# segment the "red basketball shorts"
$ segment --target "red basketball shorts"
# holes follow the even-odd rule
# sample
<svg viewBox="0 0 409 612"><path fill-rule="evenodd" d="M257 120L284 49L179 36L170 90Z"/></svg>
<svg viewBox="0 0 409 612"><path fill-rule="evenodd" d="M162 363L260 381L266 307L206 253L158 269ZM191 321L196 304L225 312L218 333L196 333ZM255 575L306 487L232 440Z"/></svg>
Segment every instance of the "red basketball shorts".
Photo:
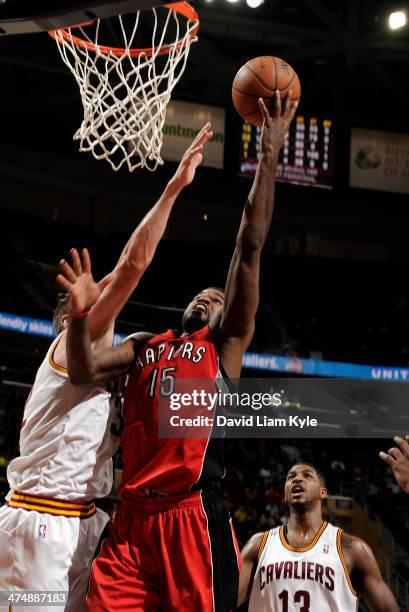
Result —
<svg viewBox="0 0 409 612"><path fill-rule="evenodd" d="M211 493L196 492L192 494L162 498L143 498L139 500L123 501L111 521L108 539L103 542L100 554L93 563L86 610L90 612L132 611L137 612L229 612L236 608L239 572L241 560L231 521L223 502Z"/></svg>

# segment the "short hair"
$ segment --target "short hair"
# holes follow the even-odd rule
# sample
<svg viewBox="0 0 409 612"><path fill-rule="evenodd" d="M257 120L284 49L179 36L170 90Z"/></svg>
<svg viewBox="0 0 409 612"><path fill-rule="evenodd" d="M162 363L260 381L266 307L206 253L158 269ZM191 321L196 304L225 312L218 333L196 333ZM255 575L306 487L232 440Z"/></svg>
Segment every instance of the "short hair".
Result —
<svg viewBox="0 0 409 612"><path fill-rule="evenodd" d="M193 296L196 296L205 291L209 289L213 289L218 291L224 295L225 295L225 289L222 288L217 286L210 285L210 286L205 287L196 291L197 292L192 293Z"/></svg>
<svg viewBox="0 0 409 612"><path fill-rule="evenodd" d="M69 308L70 304L70 297L68 293L58 293L57 303L53 315L53 325L55 332L57 335L63 330L63 326L61 320L62 316L68 313Z"/></svg>
<svg viewBox="0 0 409 612"><path fill-rule="evenodd" d="M220 287L211 285L212 286L209 286L204 289L201 291L210 289L215 290L219 292L225 296L225 289L224 289Z"/></svg>
<svg viewBox="0 0 409 612"><path fill-rule="evenodd" d="M224 294L225 294L225 289L217 286L209 286L208 289L214 289L219 291Z"/></svg>
<svg viewBox="0 0 409 612"><path fill-rule="evenodd" d="M288 474L295 465L305 465L313 469L316 473L322 485L322 486L326 488L326 479L324 474L322 470L313 464L306 461L300 461L295 463L293 463L291 468L287 471L287 479L288 475Z"/></svg>

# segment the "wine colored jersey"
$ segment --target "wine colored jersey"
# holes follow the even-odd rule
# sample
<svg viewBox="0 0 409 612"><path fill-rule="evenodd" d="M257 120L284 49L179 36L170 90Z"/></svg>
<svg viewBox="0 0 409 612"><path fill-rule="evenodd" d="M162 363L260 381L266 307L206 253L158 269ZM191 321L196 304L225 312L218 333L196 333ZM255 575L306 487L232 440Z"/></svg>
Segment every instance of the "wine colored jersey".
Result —
<svg viewBox="0 0 409 612"><path fill-rule="evenodd" d="M180 494L201 488L207 482L224 476L222 439L210 439L210 428L205 438L158 438L158 425L159 383L172 383L172 379L203 379L214 381L221 378L218 355L209 325L189 335L178 337L171 331L155 336L146 343L138 354L129 376L125 393L123 411L125 426L122 437L124 471L120 490L124 497ZM212 388L215 392L216 386L211 381Z"/></svg>

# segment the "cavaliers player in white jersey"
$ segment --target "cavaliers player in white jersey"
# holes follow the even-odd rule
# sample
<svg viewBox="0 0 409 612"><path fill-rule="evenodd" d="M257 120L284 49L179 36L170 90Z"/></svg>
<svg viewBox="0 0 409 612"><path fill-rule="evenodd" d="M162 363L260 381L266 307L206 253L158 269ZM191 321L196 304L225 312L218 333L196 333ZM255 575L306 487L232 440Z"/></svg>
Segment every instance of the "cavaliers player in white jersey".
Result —
<svg viewBox="0 0 409 612"><path fill-rule="evenodd" d="M111 520L109 538L103 543L100 554L93 563L86 612L229 612L236 607L240 558L229 517L223 502L209 490L210 483L224 476L222 439L212 438L210 429L195 439L184 436L172 438L159 436L158 421L162 412L159 406L159 387L175 380L200 379L214 391L216 382L223 370L230 379L240 378L243 355L253 336L259 293L260 256L267 237L273 213L275 176L278 155L297 106L291 104L291 91L283 103L277 90L271 115L262 100L258 100L264 120L260 140L261 154L252 188L245 204L224 291L213 287L201 291L186 308L182 322L182 333L176 334L171 330L155 336L137 334L111 350L95 351L91 346L86 318L73 320L68 333L69 368L72 379L79 383L109 380L128 374L123 413L125 424L122 436L124 466L119 509ZM71 282L68 277L65 286L79 310L86 310L92 303L92 277L84 272Z"/></svg>
<svg viewBox="0 0 409 612"><path fill-rule="evenodd" d="M358 607L358 594L362 594L370 612L400 612L393 594L383 580L379 567L369 546L362 540L324 521L322 515L322 503L327 495L324 477L318 469L309 464L296 464L288 472L285 484L285 500L291 510L288 524L254 535L242 550L243 564L240 579L238 605L249 599L249 612L355 612Z"/></svg>
<svg viewBox="0 0 409 612"><path fill-rule="evenodd" d="M110 388L102 383L79 387L71 384L67 371L66 334L69 310L72 318L84 314L73 312L67 295L59 302L54 319L57 335L39 369L25 408L20 438L20 455L8 465L8 477L10 488L6 504L0 510L0 591L57 591L70 592L65 610L80 612L84 607L90 564L108 515L95 507L94 499L106 496L112 488L112 456L116 450L118 437L113 430L118 418ZM152 258L165 229L172 207L181 191L193 180L196 169L202 159L203 147L212 135L210 124L206 124L192 143L158 201L131 236L112 272L94 286L94 304L88 315L89 328L94 348L101 349L112 345L115 319L133 291ZM78 270L80 259L74 248L71 252L74 270ZM64 610L64 605L47 607L45 598L41 610ZM59 264L69 278L71 267L64 260Z"/></svg>

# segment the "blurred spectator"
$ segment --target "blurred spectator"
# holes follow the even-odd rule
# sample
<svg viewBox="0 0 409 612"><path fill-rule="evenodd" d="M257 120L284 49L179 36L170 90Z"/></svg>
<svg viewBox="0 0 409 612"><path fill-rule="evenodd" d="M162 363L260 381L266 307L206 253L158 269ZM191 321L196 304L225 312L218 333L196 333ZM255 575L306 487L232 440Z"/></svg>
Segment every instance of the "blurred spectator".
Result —
<svg viewBox="0 0 409 612"><path fill-rule="evenodd" d="M234 513L234 515L233 515L236 521L240 522L238 523L243 523L246 519L247 518L247 514L245 509L243 505L241 505Z"/></svg>

